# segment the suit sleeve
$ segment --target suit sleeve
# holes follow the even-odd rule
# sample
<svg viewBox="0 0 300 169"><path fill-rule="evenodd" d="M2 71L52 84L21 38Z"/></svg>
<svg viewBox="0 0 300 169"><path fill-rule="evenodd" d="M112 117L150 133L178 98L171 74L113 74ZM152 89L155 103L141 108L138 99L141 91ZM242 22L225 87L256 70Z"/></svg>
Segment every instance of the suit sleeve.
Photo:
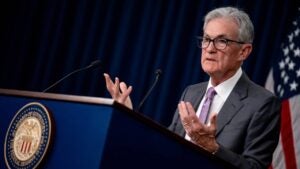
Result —
<svg viewBox="0 0 300 169"><path fill-rule="evenodd" d="M169 127L167 128L170 130L180 135L182 134L182 131L181 131L183 128L181 124L180 116L179 115L178 108L176 108L176 110L174 114L173 119ZM187 87L184 91L181 96L180 101L183 100L187 92L189 87Z"/></svg>

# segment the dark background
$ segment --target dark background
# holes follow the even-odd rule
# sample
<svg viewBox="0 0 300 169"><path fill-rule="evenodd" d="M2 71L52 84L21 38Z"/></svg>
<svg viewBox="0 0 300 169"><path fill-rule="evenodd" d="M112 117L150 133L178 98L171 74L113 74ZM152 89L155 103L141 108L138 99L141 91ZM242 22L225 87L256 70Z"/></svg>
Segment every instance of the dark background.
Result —
<svg viewBox="0 0 300 169"><path fill-rule="evenodd" d="M253 21L255 30L254 50L242 67L252 80L263 86L269 71L277 55L281 52L280 45L298 9L299 2L290 0L275 1L271 0L222 0L95 0L12 0L8 2L1 2L0 55L0 88L4 88L37 91L41 91L71 71L84 66L97 59L102 60L102 67L81 72L63 81L48 92L101 97L110 97L105 88L103 73L107 72L114 77L116 76L134 87L132 97L135 108L140 102L154 80L155 76L154 71L159 68L163 71L163 75L141 110L143 114L160 123L167 126L170 122L178 101L183 90L187 85L207 80L207 75L201 70L200 61L200 51L197 47L195 36L201 35L204 15L209 11L217 7L226 6L234 6L245 10Z"/></svg>

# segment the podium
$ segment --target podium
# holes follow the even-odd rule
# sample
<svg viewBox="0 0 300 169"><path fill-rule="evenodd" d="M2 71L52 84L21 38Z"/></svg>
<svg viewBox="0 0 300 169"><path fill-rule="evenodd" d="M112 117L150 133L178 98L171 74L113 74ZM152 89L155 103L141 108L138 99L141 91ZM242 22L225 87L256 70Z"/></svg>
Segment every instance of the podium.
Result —
<svg viewBox="0 0 300 169"><path fill-rule="evenodd" d="M172 132L171 131L139 113L132 111L112 100L113 99L58 94L4 89L0 89L0 150L1 154L0 165L1 169L7 168L4 156L4 145L6 134L12 120L17 112L27 103L36 102L40 103L46 107L52 115L54 127L51 145L38 168L48 169L105 169L123 168L138 169L166 169L187 168L207 169L211 168L215 169L232 168L229 164L214 156Z"/></svg>

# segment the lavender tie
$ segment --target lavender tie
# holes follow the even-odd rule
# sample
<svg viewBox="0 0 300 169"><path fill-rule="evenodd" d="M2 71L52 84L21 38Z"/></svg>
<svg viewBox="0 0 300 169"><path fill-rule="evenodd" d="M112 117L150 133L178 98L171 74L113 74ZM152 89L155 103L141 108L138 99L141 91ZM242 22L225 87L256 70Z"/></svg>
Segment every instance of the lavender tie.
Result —
<svg viewBox="0 0 300 169"><path fill-rule="evenodd" d="M204 124L206 124L208 117L208 115L211 104L212 101L214 96L215 96L216 92L213 87L210 87L207 92L207 94L203 105L200 113L200 117L199 117L201 122Z"/></svg>

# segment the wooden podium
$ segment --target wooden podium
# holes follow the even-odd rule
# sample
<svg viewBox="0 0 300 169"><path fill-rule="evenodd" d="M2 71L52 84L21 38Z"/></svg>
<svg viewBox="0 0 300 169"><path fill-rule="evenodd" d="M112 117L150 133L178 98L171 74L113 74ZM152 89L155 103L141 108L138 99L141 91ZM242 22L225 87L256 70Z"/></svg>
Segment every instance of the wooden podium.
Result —
<svg viewBox="0 0 300 169"><path fill-rule="evenodd" d="M52 138L52 145L39 168L54 169L113 169L117 168L140 169L158 169L162 168L167 169L171 168L186 169L190 168L205 169L214 168L212 169L230 168L231 166L168 130L150 119L123 106L115 102L111 99L57 94L12 90L4 89L0 89L0 136L1 150L0 168L3 169L7 168L4 156L4 143L6 134L12 120L19 109L28 103L33 102L37 102L47 107L52 114L55 128Z"/></svg>

